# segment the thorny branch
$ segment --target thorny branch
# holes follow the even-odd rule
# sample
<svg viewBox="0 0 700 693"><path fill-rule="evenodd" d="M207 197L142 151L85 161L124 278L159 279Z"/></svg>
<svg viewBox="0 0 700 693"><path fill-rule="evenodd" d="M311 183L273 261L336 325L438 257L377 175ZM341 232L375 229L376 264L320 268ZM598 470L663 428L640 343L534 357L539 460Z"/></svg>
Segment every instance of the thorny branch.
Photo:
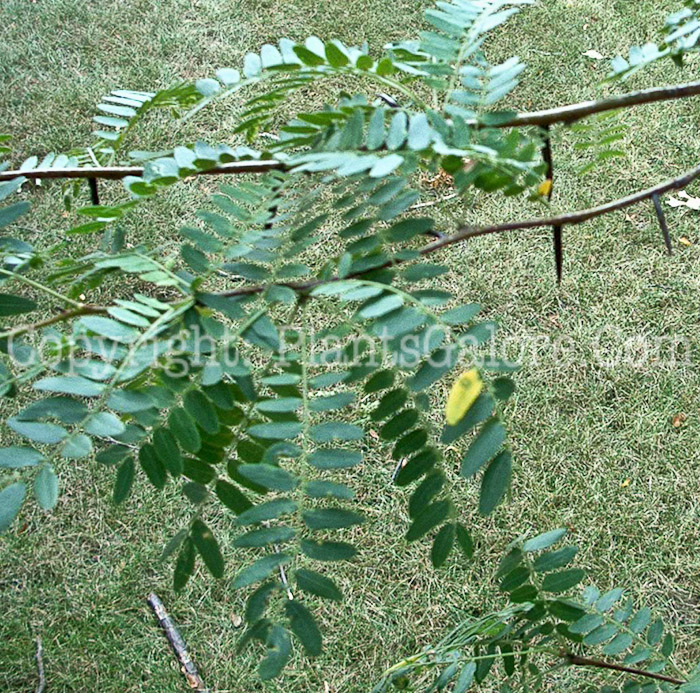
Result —
<svg viewBox="0 0 700 693"><path fill-rule="evenodd" d="M632 206L646 200L653 199L666 192L685 188L700 176L700 165L674 178L628 196L595 207L550 217L544 217L479 227L463 226L456 233L444 236L422 247L418 252L424 256L431 254L451 245L457 244L475 237L511 231L545 227L562 227L568 225L576 225L597 217ZM39 323L24 325L4 333L0 333L0 338L12 338L43 327L84 315L103 314L107 312L107 306L85 305L73 310L67 310ZM280 284L298 292L305 293L320 285L340 281L341 277L332 277L328 279L318 279L305 282L290 282ZM265 284L257 284L220 292L215 295L226 297L244 296L264 292L269 286ZM356 278L367 272L361 272L341 278L344 280ZM403 260L395 259L383 267L400 264ZM370 271L375 271L380 268L375 267Z"/></svg>
<svg viewBox="0 0 700 693"><path fill-rule="evenodd" d="M533 126L544 127L559 123L569 124L598 113L652 103L670 101L700 95L700 81L673 86L653 88L616 96L596 101L587 101L550 109L522 113L489 127L503 128ZM21 176L27 179L70 179L80 178L117 180L130 176L142 176L144 167L132 166L114 167L91 167L79 168L15 170L0 172L0 182L14 179ZM287 170L287 165L283 162L275 159L229 162L227 164L196 172L192 175L210 175L256 173L263 173L273 170ZM478 126L476 121L471 125Z"/></svg>

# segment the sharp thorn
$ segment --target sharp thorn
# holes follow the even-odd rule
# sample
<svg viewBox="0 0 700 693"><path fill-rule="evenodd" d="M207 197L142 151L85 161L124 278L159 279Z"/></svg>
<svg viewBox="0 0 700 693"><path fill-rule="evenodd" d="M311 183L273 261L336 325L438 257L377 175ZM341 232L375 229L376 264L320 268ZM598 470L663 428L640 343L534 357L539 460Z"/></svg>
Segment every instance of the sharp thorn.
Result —
<svg viewBox="0 0 700 693"><path fill-rule="evenodd" d="M96 206L100 204L99 199L98 187L98 183L96 178L89 178L88 180L91 196L92 204Z"/></svg>
<svg viewBox="0 0 700 693"><path fill-rule="evenodd" d="M653 202L657 218L659 222L662 232L667 251L669 255L673 254L672 244L665 214L658 195L654 194L651 198Z"/></svg>
<svg viewBox="0 0 700 693"><path fill-rule="evenodd" d="M395 109L400 107L400 104L391 96L385 93L378 93L377 95L379 99L389 106L390 108Z"/></svg>
<svg viewBox="0 0 700 693"><path fill-rule="evenodd" d="M563 257L562 234L562 226L553 226L553 243L555 258L557 280L557 284L561 284L563 273Z"/></svg>

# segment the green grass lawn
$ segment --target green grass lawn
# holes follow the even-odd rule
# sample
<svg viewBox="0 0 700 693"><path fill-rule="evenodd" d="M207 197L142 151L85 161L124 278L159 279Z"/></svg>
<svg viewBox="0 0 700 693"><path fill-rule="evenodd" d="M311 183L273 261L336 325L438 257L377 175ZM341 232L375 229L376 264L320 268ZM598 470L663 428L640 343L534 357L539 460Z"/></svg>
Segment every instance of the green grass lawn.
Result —
<svg viewBox="0 0 700 693"><path fill-rule="evenodd" d="M667 616L680 640L678 660L697 658L700 617L700 507L699 424L700 216L683 208L668 209L675 254L667 258L651 206L642 205L565 231L565 272L562 286L556 286L549 233L537 230L481 239L446 250L441 259L453 268L446 281L460 299L478 301L502 327L499 345L540 344L525 352L516 395L507 410L515 461L512 501L485 522L474 512L475 489L463 483L466 515L479 541L475 566L454 559L438 573L429 566L425 546L405 545L406 495L390 488L391 462L370 457L364 468L362 505L369 521L354 537L363 548L360 559L334 572L348 599L318 610L327 639L324 654L310 663L297 653L281 680L263 686L254 675L257 654L235 654L244 596L229 587L237 568L226 518L212 518L228 559L227 578L218 582L201 573L177 597L171 590L171 566L159 563L161 547L188 512L181 501L169 503L144 484L126 506L116 508L108 501L114 472L91 463L62 462L60 472L64 491L55 512L48 517L29 504L0 547L0 689L25 692L36 687L35 636L42 636L48 691L184 691L188 688L144 600L150 590L160 594L183 633L206 680L214 690L238 693L257 691L365 693L386 666L430 642L464 617L501 603L490 579L499 553L517 534L566 525L582 548L580 559L602 588L625 584ZM366 40L377 50L388 41L411 37L419 30L424 2L356 0L335 3L304 0L183 0L86 3L75 0L3 0L0 11L0 131L12 133L17 158L87 143L95 104L111 88L152 89L186 78L209 76L220 66L238 66L245 52L284 35L296 40L312 34L356 44ZM488 49L495 59L517 53L530 65L513 105L525 109L553 106L609 93L598 87L608 65L582 55L593 48L608 58L657 36L666 14L679 6L670 0L545 0L516 19ZM642 107L625 115L627 156L580 178L577 173L583 162L570 132L556 129L554 145L558 166L555 206L560 210L586 207L646 187L700 161L700 100ZM200 195L214 189L214 181L197 181L193 197L180 186L130 218L129 240L175 247L177 227L192 218ZM154 148L196 135L216 141L228 141L236 114L219 107L182 126L157 117L143 128L135 146ZM512 219L542 211L477 196L471 209L453 202L430 210L448 231L458 224ZM34 192L35 210L23 228L26 239L43 247L63 238L57 188ZM657 360L626 341L642 334L652 341L683 335L691 351L688 363L669 364L667 348ZM636 76L624 89L693 80L697 61L681 71L666 64ZM560 359L541 339L570 343L570 358ZM331 92L310 92L294 98L319 102ZM121 194L118 186L105 185L106 200ZM671 421L682 412L688 419L677 429ZM625 351L638 358L611 364Z"/></svg>

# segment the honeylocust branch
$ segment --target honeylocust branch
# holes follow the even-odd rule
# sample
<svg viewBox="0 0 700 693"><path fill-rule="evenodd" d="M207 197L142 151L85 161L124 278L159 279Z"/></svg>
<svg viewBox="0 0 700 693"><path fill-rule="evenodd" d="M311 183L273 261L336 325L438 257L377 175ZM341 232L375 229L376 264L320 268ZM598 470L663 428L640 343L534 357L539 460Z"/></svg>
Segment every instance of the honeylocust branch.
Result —
<svg viewBox="0 0 700 693"><path fill-rule="evenodd" d="M648 104L676 100L700 95L700 80L674 86L651 88L595 101L586 101L550 109L520 113L488 127L502 128L535 126L543 127L556 124L569 124L598 113ZM41 168L0 172L0 182L22 177L30 180L49 179L73 179L90 178L112 180L119 180L129 176L142 176L145 168L138 166L111 166L109 167L81 167L54 169ZM260 174L275 170L287 170L289 165L277 159L265 159L232 162L204 170L193 172L192 176L198 176L251 173ZM471 124L476 126L479 122L473 121Z"/></svg>
<svg viewBox="0 0 700 693"><path fill-rule="evenodd" d="M566 653L565 658L571 665L592 667L616 671L638 676L666 682L677 685L681 685L687 682L672 677L626 666L600 660L597 660Z"/></svg>
<svg viewBox="0 0 700 693"><path fill-rule="evenodd" d="M682 189L686 187L700 176L700 165L677 177L668 180L654 186L622 198L617 199L599 206L550 217L535 218L529 220L508 222L501 224L479 227L463 226L454 234L446 236L431 243L421 249L420 254L426 255L448 246L474 237L509 231L551 226L558 226L575 225L609 213L621 210L670 191Z"/></svg>
<svg viewBox="0 0 700 693"><path fill-rule="evenodd" d="M656 197L668 191L682 189L700 177L700 165L677 177L625 197L594 207L550 217L543 217L480 227L464 226L455 233L441 238L422 247L419 251L420 255L425 256L476 237L511 231L545 227L575 225L634 205ZM44 327L85 315L105 314L108 310L106 306L90 305L80 305L76 308L64 311L52 317L33 324L23 325L0 334L0 338L13 338ZM374 267L369 270L359 272L342 277L335 276L327 279L319 279L302 282L287 282L278 284L304 295L317 286L360 277L379 268ZM234 297L258 294L270 288L268 284L252 284L233 289L218 292L214 295L225 297ZM395 259L381 267L393 266L405 262L400 259ZM25 280L18 274L15 278Z"/></svg>

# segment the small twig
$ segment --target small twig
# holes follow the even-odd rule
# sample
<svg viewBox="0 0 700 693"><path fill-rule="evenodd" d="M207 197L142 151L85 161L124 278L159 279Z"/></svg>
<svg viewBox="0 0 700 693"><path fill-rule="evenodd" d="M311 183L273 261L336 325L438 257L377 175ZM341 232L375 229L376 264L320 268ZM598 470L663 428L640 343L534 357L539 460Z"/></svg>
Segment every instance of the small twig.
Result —
<svg viewBox="0 0 700 693"><path fill-rule="evenodd" d="M18 177L23 177L31 180L42 179L76 179L89 178L115 180L120 180L129 176L141 177L144 172L144 167L138 166L114 166L110 167L82 167L55 169L32 169L24 171L13 170L0 173L0 181L11 180ZM281 161L274 159L261 160L237 161L204 170L192 172L191 176L199 176L252 173L264 173L275 170L286 170L290 167Z"/></svg>
<svg viewBox="0 0 700 693"><path fill-rule="evenodd" d="M582 666L588 666L617 671L629 674L666 682L677 685L681 685L687 682L661 674L654 673L643 670L603 661L581 657L566 652L565 657L571 665Z"/></svg>
<svg viewBox="0 0 700 693"><path fill-rule="evenodd" d="M36 639L36 652L35 657L37 664L37 668L38 682L35 693L43 693L46 684L43 657L43 648L41 638L37 636Z"/></svg>
<svg viewBox="0 0 700 693"><path fill-rule="evenodd" d="M194 662L191 658L187 650L186 645L176 626L168 614L160 598L156 594L152 593L148 596L147 602L155 614L177 658L181 665L182 670L190 687L200 693L210 693L203 681Z"/></svg>
<svg viewBox="0 0 700 693"><path fill-rule="evenodd" d="M598 113L652 103L680 99L700 95L700 81L665 87L657 87L615 96L597 101L587 101L544 110L522 113L515 116L510 120L500 123L497 127L543 126L558 123L569 124Z"/></svg>
<svg viewBox="0 0 700 693"><path fill-rule="evenodd" d="M651 199L652 199L658 220L661 227L666 248L669 255L673 255L672 245L665 213L663 209L658 195L654 194Z"/></svg>
<svg viewBox="0 0 700 693"><path fill-rule="evenodd" d="M32 331L46 327L78 317L89 315L98 315L106 313L106 307L85 305L79 308L63 311L50 318L31 324L23 325L5 332L0 332L0 339L12 339Z"/></svg>
<svg viewBox="0 0 700 693"><path fill-rule="evenodd" d="M283 584L286 590L288 599L291 601L294 600L294 596L290 588L283 564L279 566L280 577Z"/></svg>

